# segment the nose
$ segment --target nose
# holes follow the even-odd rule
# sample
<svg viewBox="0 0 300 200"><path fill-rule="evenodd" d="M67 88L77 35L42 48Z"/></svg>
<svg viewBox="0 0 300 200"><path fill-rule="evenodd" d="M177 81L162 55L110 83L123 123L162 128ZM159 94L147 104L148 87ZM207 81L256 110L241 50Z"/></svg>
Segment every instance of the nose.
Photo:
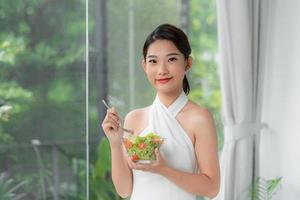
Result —
<svg viewBox="0 0 300 200"><path fill-rule="evenodd" d="M168 70L165 64L165 63L162 62L159 66L158 71L158 75L164 75L168 74Z"/></svg>

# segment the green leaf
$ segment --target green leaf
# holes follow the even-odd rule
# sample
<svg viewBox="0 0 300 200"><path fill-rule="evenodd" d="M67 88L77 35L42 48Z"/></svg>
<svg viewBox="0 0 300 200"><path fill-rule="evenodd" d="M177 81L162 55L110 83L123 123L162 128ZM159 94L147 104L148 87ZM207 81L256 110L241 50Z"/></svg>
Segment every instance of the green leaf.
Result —
<svg viewBox="0 0 300 200"><path fill-rule="evenodd" d="M251 193L251 199L254 200L271 200L273 196L273 194L277 191L278 187L279 186L282 179L281 177L279 178L268 180L263 179L265 178L260 177L256 177L254 182L252 186Z"/></svg>
<svg viewBox="0 0 300 200"><path fill-rule="evenodd" d="M111 172L111 153L108 139L107 138L103 138L100 143L98 147L98 152L99 158L96 163L96 168L95 177L100 178L105 178L106 174Z"/></svg>

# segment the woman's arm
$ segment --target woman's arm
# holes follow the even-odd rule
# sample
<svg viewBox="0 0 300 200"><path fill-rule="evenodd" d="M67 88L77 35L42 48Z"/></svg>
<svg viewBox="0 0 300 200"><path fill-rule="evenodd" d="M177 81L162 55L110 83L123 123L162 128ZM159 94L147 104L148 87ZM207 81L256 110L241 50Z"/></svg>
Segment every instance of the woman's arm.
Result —
<svg viewBox="0 0 300 200"><path fill-rule="evenodd" d="M132 172L130 168L128 167L127 163L124 158L123 148L121 144L117 145L111 145L112 168L112 180L114 185L117 192L122 198L126 198L131 195L132 189Z"/></svg>
<svg viewBox="0 0 300 200"><path fill-rule="evenodd" d="M122 135L121 129L119 128L120 124L118 113L113 109L109 109L105 118L102 125L103 129L109 140L110 144L111 151L112 169L112 180L114 185L117 192L121 197L125 198L131 195L132 189L132 170L128 166L126 161L126 157L127 157L123 148L121 135ZM127 123L131 120L125 119L124 126L128 127Z"/></svg>
<svg viewBox="0 0 300 200"><path fill-rule="evenodd" d="M191 193L212 198L216 196L218 194L219 188L219 183L217 179L201 172L197 175L180 171L173 168L167 167L166 167L161 170L160 174L164 176L177 185L187 191Z"/></svg>

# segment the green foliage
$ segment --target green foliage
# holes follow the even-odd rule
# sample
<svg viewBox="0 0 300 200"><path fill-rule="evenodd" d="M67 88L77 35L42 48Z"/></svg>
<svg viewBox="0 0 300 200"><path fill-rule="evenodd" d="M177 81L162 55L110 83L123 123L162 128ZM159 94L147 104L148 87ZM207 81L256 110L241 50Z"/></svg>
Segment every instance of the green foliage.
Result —
<svg viewBox="0 0 300 200"><path fill-rule="evenodd" d="M68 103L69 99L69 98L75 91L75 89L73 85L69 82L62 80L58 80L52 84L49 88L48 97L49 101L50 101L58 105Z"/></svg>
<svg viewBox="0 0 300 200"><path fill-rule="evenodd" d="M4 66L13 66L15 63L15 59L17 54L23 51L24 51L25 45L23 38L17 38L12 35L12 34L8 34L4 36L1 36L0 39L0 64Z"/></svg>
<svg viewBox="0 0 300 200"><path fill-rule="evenodd" d="M84 106L85 82L84 68L82 67L84 63L85 45L85 15L84 2L80 0L68 1L70 0L52 1L46 0L38 1L34 0L28 1L17 0L13 2L8 0L1 0L0 16L1 18L0 24L1 28L0 37L0 100L12 106L12 113L13 118L2 126L3 132L7 133L18 142L29 141L33 138L37 137L43 140L49 140L71 138L80 138L78 131L83 129L85 112Z"/></svg>
<svg viewBox="0 0 300 200"><path fill-rule="evenodd" d="M111 160L110 147L107 138L103 138L98 146L98 148L96 164L90 163L89 168L90 172L89 177L89 189L90 199L97 200L119 200L121 199L116 192L111 179ZM77 186L73 184L63 185L61 187L61 199L85 199L86 191L86 164L85 160L81 159L74 158L72 161L72 167L73 173L77 175L78 183L77 181Z"/></svg>
<svg viewBox="0 0 300 200"><path fill-rule="evenodd" d="M60 199L67 200L85 200L86 192L86 161L82 159L74 158L71 160L72 172L76 175L77 179L77 183L61 183L60 188Z"/></svg>
<svg viewBox="0 0 300 200"><path fill-rule="evenodd" d="M14 138L8 131L3 128L3 124L8 122L11 114L16 114L28 109L28 105L27 107L26 104L33 100L32 93L27 90L26 90L19 86L14 82L1 82L1 79L0 81L0 144L9 144L13 143L14 139ZM2 147L1 146L0 151L1 153L2 151Z"/></svg>
<svg viewBox="0 0 300 200"><path fill-rule="evenodd" d="M11 106L7 105L1 105L0 108L0 120L7 121L8 121L9 115L11 110Z"/></svg>
<svg viewBox="0 0 300 200"><path fill-rule="evenodd" d="M251 190L252 192L252 196L251 200L271 200L280 185L282 178L282 177L277 178L268 180L263 179L265 178L260 177L256 177L255 182L254 182Z"/></svg>
<svg viewBox="0 0 300 200"><path fill-rule="evenodd" d="M98 147L98 160L97 160L95 168L91 168L91 183L90 181L91 189L92 199L99 200L113 200L111 199L117 200L121 199L116 192L112 182L111 179L111 156L109 143L107 138L103 138Z"/></svg>
<svg viewBox="0 0 300 200"><path fill-rule="evenodd" d="M12 107L11 113L14 114L16 114L25 111L27 108L28 110L29 103L33 101L33 93L21 87L15 82L2 82L0 86L0 101L7 105L11 105Z"/></svg>
<svg viewBox="0 0 300 200"><path fill-rule="evenodd" d="M17 147L21 144L28 143L34 138L39 138L42 142L47 141L73 139L83 139L85 130L85 71L84 67L85 43L85 2L80 0L61 0L57 1L47 0L32 0L28 1L18 0L0 0L0 75L0 158L1 168L5 168L18 180L31 179L33 183L21 189L31 194L39 185L39 178L49 178L49 169L53 168L45 158L45 174L39 176L30 172L31 167L36 165L34 156L30 153L25 163L21 162L24 154L19 152L20 148L7 148L12 146ZM67 183L61 183L61 191L68 191L75 186ZM78 160L85 149L77 149ZM8 106L12 109L8 112L6 111ZM73 199L78 199L76 194ZM38 195L38 199L43 198Z"/></svg>
<svg viewBox="0 0 300 200"><path fill-rule="evenodd" d="M188 77L191 86L190 99L203 106L209 109L209 111L213 114L216 124L219 142L219 149L222 149L223 141L223 126L221 116L221 97L220 84L218 75L217 54L218 47L217 42L217 18L215 1L204 0L200 3L196 0L192 0L190 3L190 28L189 39L192 47L193 67Z"/></svg>
<svg viewBox="0 0 300 200"><path fill-rule="evenodd" d="M107 138L103 138L100 143L98 147L98 159L96 163L96 165L95 172L93 177L94 179L101 178L105 178L107 175L107 173L110 173L111 169L111 154L110 149L109 142Z"/></svg>
<svg viewBox="0 0 300 200"><path fill-rule="evenodd" d="M25 181L19 182L21 183L17 183L11 178L9 178L8 174L4 172L1 172L0 175L0 194L1 200L17 200L22 198L26 195L23 193L17 193L18 189L22 187L25 183Z"/></svg>

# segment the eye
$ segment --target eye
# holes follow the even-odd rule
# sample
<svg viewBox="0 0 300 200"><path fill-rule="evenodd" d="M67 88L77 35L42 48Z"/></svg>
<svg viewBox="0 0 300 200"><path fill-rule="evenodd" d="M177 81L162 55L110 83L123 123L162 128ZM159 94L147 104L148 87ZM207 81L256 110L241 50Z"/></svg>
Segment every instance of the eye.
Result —
<svg viewBox="0 0 300 200"><path fill-rule="evenodd" d="M176 57L172 57L170 58L169 59L170 62L174 62L178 59Z"/></svg>
<svg viewBox="0 0 300 200"><path fill-rule="evenodd" d="M148 60L148 63L154 64L158 62L157 61L153 59L149 59L151 60Z"/></svg>

